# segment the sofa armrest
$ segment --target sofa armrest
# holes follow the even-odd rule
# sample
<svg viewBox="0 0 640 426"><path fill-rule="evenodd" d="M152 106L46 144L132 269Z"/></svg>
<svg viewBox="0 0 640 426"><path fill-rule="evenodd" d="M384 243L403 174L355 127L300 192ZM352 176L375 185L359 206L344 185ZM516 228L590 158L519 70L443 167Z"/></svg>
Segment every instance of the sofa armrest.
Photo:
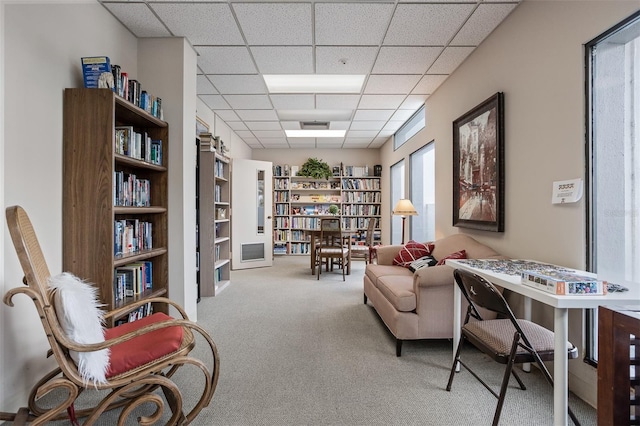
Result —
<svg viewBox="0 0 640 426"><path fill-rule="evenodd" d="M414 289L417 291L419 287L451 286L454 284L453 268L447 265L437 265L430 267L424 267L418 270L414 274Z"/></svg>
<svg viewBox="0 0 640 426"><path fill-rule="evenodd" d="M383 265L393 265L393 260L403 246L401 245L382 245L377 247L376 252L377 259L377 263Z"/></svg>

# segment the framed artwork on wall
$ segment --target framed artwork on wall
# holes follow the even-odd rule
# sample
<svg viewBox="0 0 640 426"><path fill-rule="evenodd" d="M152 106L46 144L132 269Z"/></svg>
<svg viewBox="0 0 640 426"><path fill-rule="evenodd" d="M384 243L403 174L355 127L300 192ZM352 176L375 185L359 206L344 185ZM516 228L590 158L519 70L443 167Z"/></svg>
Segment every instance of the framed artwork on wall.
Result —
<svg viewBox="0 0 640 426"><path fill-rule="evenodd" d="M457 119L453 123L453 226L496 232L504 232L504 93L498 92Z"/></svg>

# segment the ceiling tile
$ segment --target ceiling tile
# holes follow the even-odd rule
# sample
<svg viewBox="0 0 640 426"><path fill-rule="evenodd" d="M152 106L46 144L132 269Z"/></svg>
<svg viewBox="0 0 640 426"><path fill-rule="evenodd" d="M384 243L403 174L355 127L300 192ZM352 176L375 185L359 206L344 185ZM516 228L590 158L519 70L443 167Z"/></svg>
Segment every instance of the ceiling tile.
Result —
<svg viewBox="0 0 640 426"><path fill-rule="evenodd" d="M237 131L244 130L248 130L248 128L245 124L244 122L238 121L226 121L225 119L226 122L232 130Z"/></svg>
<svg viewBox="0 0 640 426"><path fill-rule="evenodd" d="M317 148L326 149L338 149L342 148L344 141L344 139L327 138L317 138L316 142L316 146Z"/></svg>
<svg viewBox="0 0 640 426"><path fill-rule="evenodd" d="M376 4L368 3L364 4L350 3L315 3L315 41L317 45L379 45L387 28L394 6L393 4Z"/></svg>
<svg viewBox="0 0 640 426"><path fill-rule="evenodd" d="M267 91L263 78L258 75L208 75L209 78L221 94L265 94Z"/></svg>
<svg viewBox="0 0 640 426"><path fill-rule="evenodd" d="M281 127L285 130L299 130L301 129L300 122L298 121L280 121Z"/></svg>
<svg viewBox="0 0 640 426"><path fill-rule="evenodd" d="M277 113L280 119L284 121L322 121L345 120L350 120L353 114L353 110L329 109L316 109L304 110L300 109L286 110L278 109Z"/></svg>
<svg viewBox="0 0 640 426"><path fill-rule="evenodd" d="M247 121L245 123L248 128L253 131L258 130L260 131L265 130L277 130L281 131L282 129L279 121Z"/></svg>
<svg viewBox="0 0 640 426"><path fill-rule="evenodd" d="M384 121L388 120L395 111L391 109L387 110L357 110L354 116L354 120L384 120Z"/></svg>
<svg viewBox="0 0 640 426"><path fill-rule="evenodd" d="M415 112L416 111L410 110L397 110L391 118L392 121L405 121L409 119Z"/></svg>
<svg viewBox="0 0 640 426"><path fill-rule="evenodd" d="M379 148L381 147L387 142L388 138L382 138L378 137L374 139L369 146L369 148Z"/></svg>
<svg viewBox="0 0 640 426"><path fill-rule="evenodd" d="M351 123L350 121L331 121L329 125L329 129L332 130L348 130L349 127Z"/></svg>
<svg viewBox="0 0 640 426"><path fill-rule="evenodd" d="M351 130L347 132L347 139L352 138L371 138L375 137L378 133L378 130L373 131L369 130Z"/></svg>
<svg viewBox="0 0 640 426"><path fill-rule="evenodd" d="M230 124L230 122L235 122L240 121L240 117L232 110L214 110L214 113L217 115L224 121L228 124Z"/></svg>
<svg viewBox="0 0 640 426"><path fill-rule="evenodd" d="M374 67L371 73L378 74L424 74L440 53L443 47L382 47L379 53Z"/></svg>
<svg viewBox="0 0 640 426"><path fill-rule="evenodd" d="M428 71L429 74L450 74L471 54L474 49L473 47L446 47L442 54L431 67Z"/></svg>
<svg viewBox="0 0 640 426"><path fill-rule="evenodd" d="M518 4L480 4L468 20L452 40L450 45L468 45L477 46L496 28Z"/></svg>
<svg viewBox="0 0 640 426"><path fill-rule="evenodd" d="M311 3L288 3L233 3L233 8L236 14L238 21L249 45L310 45L312 41Z"/></svg>
<svg viewBox="0 0 640 426"><path fill-rule="evenodd" d="M383 131L380 131L376 138L376 139L381 138L387 139L395 134L395 131L385 130L381 130Z"/></svg>
<svg viewBox="0 0 640 426"><path fill-rule="evenodd" d="M308 94L271 94L270 97L275 109L311 109L315 108L314 95Z"/></svg>
<svg viewBox="0 0 640 426"><path fill-rule="evenodd" d="M196 46L195 48L198 54L198 66L207 74L253 74L257 72L251 57L247 48L243 46L239 47L232 47Z"/></svg>
<svg viewBox="0 0 640 426"><path fill-rule="evenodd" d="M111 3L102 4L137 37L167 37L172 35L146 5L141 3L131 4Z"/></svg>
<svg viewBox="0 0 640 426"><path fill-rule="evenodd" d="M207 44L224 45L234 45L245 44L228 4L224 3L151 3L151 7L158 16L167 26L175 36L182 36L187 37L192 45L203 45Z"/></svg>
<svg viewBox="0 0 640 426"><path fill-rule="evenodd" d="M345 140L344 144L344 148L366 148L372 142L372 138L352 137L346 137Z"/></svg>
<svg viewBox="0 0 640 426"><path fill-rule="evenodd" d="M269 99L268 95L224 95L224 98L234 110L249 109L271 109L273 108Z"/></svg>
<svg viewBox="0 0 640 426"><path fill-rule="evenodd" d="M251 47L251 51L258 67L259 71L264 74L309 74L313 73L313 58L311 46L275 46L261 47Z"/></svg>
<svg viewBox="0 0 640 426"><path fill-rule="evenodd" d="M212 94L218 94L219 92L215 89L210 81L206 76L202 75L197 75L197 95Z"/></svg>
<svg viewBox="0 0 640 426"><path fill-rule="evenodd" d="M316 107L319 109L331 109L335 108L344 109L356 109L357 106L360 99L360 95L351 95L317 94L316 97Z"/></svg>
<svg viewBox="0 0 640 426"><path fill-rule="evenodd" d="M320 74L365 74L369 73L374 63L378 49L377 47L359 47L337 46L318 46L316 49L316 72Z"/></svg>
<svg viewBox="0 0 640 426"><path fill-rule="evenodd" d="M289 145L286 138L259 138L260 143L266 148L289 148Z"/></svg>
<svg viewBox="0 0 640 426"><path fill-rule="evenodd" d="M425 102L429 95L409 95L401 105L400 105L399 109L408 109L414 111L421 107Z"/></svg>
<svg viewBox="0 0 640 426"><path fill-rule="evenodd" d="M302 137L304 138L287 138L288 142L291 147L298 147L302 148L311 147L315 147L316 139L314 138L306 138Z"/></svg>
<svg viewBox="0 0 640 426"><path fill-rule="evenodd" d="M363 95L358 106L359 109L397 109L404 99L406 95Z"/></svg>
<svg viewBox="0 0 640 426"><path fill-rule="evenodd" d="M275 110L238 110L237 113L242 120L249 121L271 121L278 120L277 114L276 114Z"/></svg>
<svg viewBox="0 0 640 426"><path fill-rule="evenodd" d="M369 94L409 94L421 78L421 75L371 75L368 80L365 88L364 93Z"/></svg>
<svg viewBox="0 0 640 426"><path fill-rule="evenodd" d="M466 20L477 5L473 4L398 4L384 41L384 45L410 45L443 46L451 39Z"/></svg>
<svg viewBox="0 0 640 426"><path fill-rule="evenodd" d="M253 133L259 140L263 141L263 139L272 138L282 138L286 142L285 136L285 132L282 130L261 130L257 131L253 131Z"/></svg>
<svg viewBox="0 0 640 426"><path fill-rule="evenodd" d="M382 129L386 123L386 119L385 121L353 121L350 127L351 131L369 130L370 131L375 130L377 134L377 132Z"/></svg>
<svg viewBox="0 0 640 426"><path fill-rule="evenodd" d="M425 95L434 93L437 88L445 81L448 75L425 75L414 89L411 94L423 94Z"/></svg>
<svg viewBox="0 0 640 426"><path fill-rule="evenodd" d="M204 103L208 106L213 110L218 110L231 109L231 107L224 99L221 95L201 95L200 97Z"/></svg>
<svg viewBox="0 0 640 426"><path fill-rule="evenodd" d="M389 121L385 126L383 129L383 131L390 131L394 132L398 130L404 123L404 121Z"/></svg>
<svg viewBox="0 0 640 426"><path fill-rule="evenodd" d="M246 138L255 138L255 137L252 132L247 130L248 131L239 130L241 131L236 131L236 134L244 140Z"/></svg>

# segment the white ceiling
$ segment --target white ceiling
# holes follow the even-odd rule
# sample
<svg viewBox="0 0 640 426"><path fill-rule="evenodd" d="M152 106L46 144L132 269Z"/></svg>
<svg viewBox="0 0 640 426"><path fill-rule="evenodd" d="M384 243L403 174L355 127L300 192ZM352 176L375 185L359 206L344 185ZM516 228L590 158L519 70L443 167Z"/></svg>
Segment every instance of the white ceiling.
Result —
<svg viewBox="0 0 640 426"><path fill-rule="evenodd" d="M424 102L427 98L508 15L522 0L410 0L292 1L221 0L217 1L177 0L127 1L99 0L103 5L137 37L185 36L198 53L197 95L252 148L379 148ZM262 74L315 74L366 74L365 84L360 94L268 94ZM347 129L346 138L286 138L284 129L300 129L299 122L309 110L325 110L331 129ZM351 120L331 121L330 115L349 115Z"/></svg>

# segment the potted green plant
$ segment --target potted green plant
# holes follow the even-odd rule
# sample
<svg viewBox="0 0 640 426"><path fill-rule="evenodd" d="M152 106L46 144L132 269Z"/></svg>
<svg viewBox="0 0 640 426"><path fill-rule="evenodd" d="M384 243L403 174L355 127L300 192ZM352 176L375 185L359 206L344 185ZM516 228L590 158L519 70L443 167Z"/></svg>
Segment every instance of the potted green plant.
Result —
<svg viewBox="0 0 640 426"><path fill-rule="evenodd" d="M309 177L320 179L320 178L329 179L333 175L331 169L327 163L320 159L314 158L309 158L301 167L298 172L298 176Z"/></svg>
<svg viewBox="0 0 640 426"><path fill-rule="evenodd" d="M339 211L339 207L337 205L333 204L331 205L330 205L328 210L330 214L335 215L337 215Z"/></svg>

